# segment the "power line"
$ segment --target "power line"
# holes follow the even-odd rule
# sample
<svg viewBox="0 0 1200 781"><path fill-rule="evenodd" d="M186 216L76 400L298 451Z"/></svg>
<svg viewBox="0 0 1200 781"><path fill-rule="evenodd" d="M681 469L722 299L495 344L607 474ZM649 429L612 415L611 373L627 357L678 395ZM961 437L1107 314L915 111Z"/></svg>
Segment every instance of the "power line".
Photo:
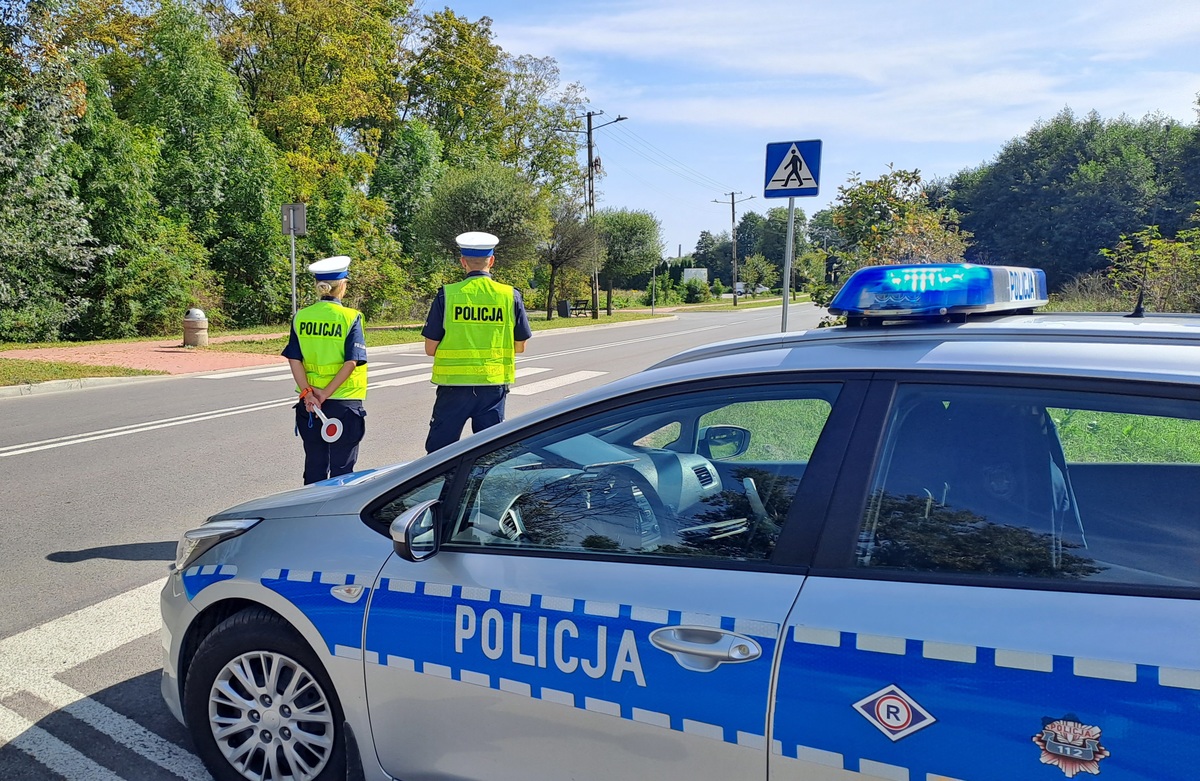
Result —
<svg viewBox="0 0 1200 781"><path fill-rule="evenodd" d="M618 130L633 138L639 143L653 151L655 160L666 167L661 161L666 160L671 161L678 169L688 172L690 175L708 182L708 187L716 187L723 190L730 185L719 181L708 175L691 167L674 157L628 128L623 127Z"/></svg>
<svg viewBox="0 0 1200 781"><path fill-rule="evenodd" d="M680 178L706 190L711 190L715 186L724 188L724 185L714 185L712 181L686 167L681 168L669 166L659 158L628 143L624 139L613 136L612 140L648 162L653 164Z"/></svg>

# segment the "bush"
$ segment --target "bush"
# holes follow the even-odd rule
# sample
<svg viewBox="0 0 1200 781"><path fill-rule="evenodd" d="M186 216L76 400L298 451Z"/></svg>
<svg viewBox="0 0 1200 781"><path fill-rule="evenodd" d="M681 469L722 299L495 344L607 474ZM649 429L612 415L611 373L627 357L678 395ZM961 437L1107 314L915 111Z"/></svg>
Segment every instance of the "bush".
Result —
<svg viewBox="0 0 1200 781"><path fill-rule="evenodd" d="M696 279L689 279L684 285L684 303L702 303L710 300L711 296L708 286L703 281Z"/></svg>

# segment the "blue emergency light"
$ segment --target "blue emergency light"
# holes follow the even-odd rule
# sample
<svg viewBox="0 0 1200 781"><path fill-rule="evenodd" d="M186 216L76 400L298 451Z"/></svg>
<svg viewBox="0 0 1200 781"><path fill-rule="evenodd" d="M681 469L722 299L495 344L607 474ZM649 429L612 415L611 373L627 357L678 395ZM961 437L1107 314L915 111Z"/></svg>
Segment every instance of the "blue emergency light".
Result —
<svg viewBox="0 0 1200 781"><path fill-rule="evenodd" d="M1029 310L1049 303L1045 272L1041 269L1007 266L986 266L970 264L913 264L865 267L855 272L834 297L828 309L831 314L844 315L851 321L911 319L961 316L972 313L996 313Z"/></svg>

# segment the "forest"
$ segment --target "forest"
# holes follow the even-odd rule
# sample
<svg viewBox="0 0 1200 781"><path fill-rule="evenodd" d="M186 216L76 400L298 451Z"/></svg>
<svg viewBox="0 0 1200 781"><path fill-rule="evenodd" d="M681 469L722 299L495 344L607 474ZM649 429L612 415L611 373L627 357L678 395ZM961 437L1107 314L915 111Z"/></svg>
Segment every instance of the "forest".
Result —
<svg viewBox="0 0 1200 781"><path fill-rule="evenodd" d="M217 327L239 328L287 322L292 306L290 243L280 224L283 205L305 204L309 233L296 243L297 266L334 253L354 257L352 303L373 323L420 319L436 288L456 274L454 235L466 229L488 230L500 237L506 252L498 277L525 290L528 302L552 316L554 300L585 296L595 278L611 300L615 289L642 289L668 259L667 295L685 267L704 267L717 290L732 282L734 235L705 231L685 257L666 257L654 214L617 206L588 213L583 126L590 106L584 85L564 82L554 59L504 51L494 40L490 19L467 20L449 8L424 12L406 0L32 0L0 4L0 342L31 342L175 334L184 310L200 306ZM1120 308L1143 290L1149 309L1200 312L1200 126L1161 116L1107 118L1065 110L1004 145L989 162L945 179L927 180L915 169L853 175L830 208L797 219L794 283L820 301L848 271L864 264L958 260L1044 267L1056 294L1087 307ZM747 211L736 228L738 278L751 288L780 286L787 210L773 209L762 215Z"/></svg>

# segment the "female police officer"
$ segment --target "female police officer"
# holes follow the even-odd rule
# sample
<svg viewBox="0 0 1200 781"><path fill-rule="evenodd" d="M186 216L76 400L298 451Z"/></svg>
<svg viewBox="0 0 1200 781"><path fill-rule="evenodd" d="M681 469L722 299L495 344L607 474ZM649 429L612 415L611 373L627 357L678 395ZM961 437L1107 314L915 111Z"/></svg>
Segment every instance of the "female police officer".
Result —
<svg viewBox="0 0 1200 781"><path fill-rule="evenodd" d="M297 312L293 320L289 341L282 354L287 358L301 399L296 406L296 429L304 444L305 458L303 481L307 484L353 471L360 442L365 432L365 410L363 404L367 389L367 356L361 313L342 304L348 277L349 256L335 256L312 263L308 268L315 277L320 301ZM316 412L318 408L326 417L338 419L342 425L341 435L334 442L326 442L321 434L322 424Z"/></svg>

